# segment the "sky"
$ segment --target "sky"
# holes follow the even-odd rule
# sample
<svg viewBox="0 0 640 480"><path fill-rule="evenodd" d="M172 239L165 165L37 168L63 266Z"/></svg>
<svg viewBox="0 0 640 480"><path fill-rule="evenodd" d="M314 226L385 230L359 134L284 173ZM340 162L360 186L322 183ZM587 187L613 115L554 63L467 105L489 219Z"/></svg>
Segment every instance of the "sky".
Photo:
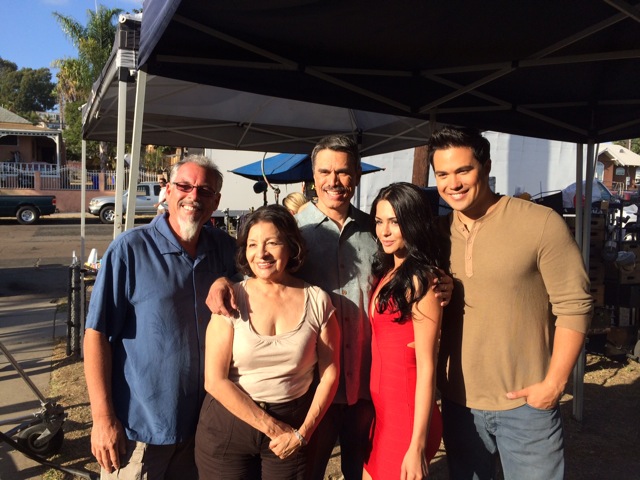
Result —
<svg viewBox="0 0 640 480"><path fill-rule="evenodd" d="M0 57L14 63L20 68L31 68L36 69L44 67L52 69L52 81L55 81L56 70L50 66L55 59L77 57L77 51L64 34L52 13L57 12L73 18L83 25L87 24L89 10L95 11L97 5L103 5L108 8L118 8L126 12L142 8L142 0L0 0L0 16L3 20L0 30Z"/></svg>

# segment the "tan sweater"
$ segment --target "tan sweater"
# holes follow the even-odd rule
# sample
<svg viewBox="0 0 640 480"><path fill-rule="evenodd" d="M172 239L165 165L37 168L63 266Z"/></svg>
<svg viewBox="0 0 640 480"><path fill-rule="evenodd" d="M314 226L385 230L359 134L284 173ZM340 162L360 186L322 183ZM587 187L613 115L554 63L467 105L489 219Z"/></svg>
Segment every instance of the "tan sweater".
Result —
<svg viewBox="0 0 640 480"><path fill-rule="evenodd" d="M547 371L551 354L554 319L556 325L586 333L590 321L593 301L589 293L589 283L580 252L563 219L550 209L519 199L503 196L489 213L474 223L471 233L467 231L454 212L440 221L451 241L451 269L456 284L450 306L445 307L438 370L438 386L443 396L455 402L472 408L488 410L503 410L515 408L525 403L525 399L507 400L505 393L542 381Z"/></svg>

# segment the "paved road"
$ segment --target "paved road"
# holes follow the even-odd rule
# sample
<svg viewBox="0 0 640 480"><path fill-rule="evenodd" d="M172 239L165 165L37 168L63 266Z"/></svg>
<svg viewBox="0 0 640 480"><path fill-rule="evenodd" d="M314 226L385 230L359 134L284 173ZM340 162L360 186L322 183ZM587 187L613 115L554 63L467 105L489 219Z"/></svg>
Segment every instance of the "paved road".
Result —
<svg viewBox="0 0 640 480"><path fill-rule="evenodd" d="M79 214L74 216L68 214L59 218L49 217L42 218L38 224L29 226L19 225L14 221L4 219L0 220L0 269L19 267L39 267L50 265L68 266L71 262L73 251L80 257L81 241L81 234ZM89 254L92 247L98 249L98 254L102 255L113 237L113 226L100 224L96 219L88 219L85 228L85 256ZM141 219L136 225L150 221L147 217Z"/></svg>
<svg viewBox="0 0 640 480"><path fill-rule="evenodd" d="M69 267L74 249L79 256L81 243L79 214L43 217L38 224L30 226L18 225L14 220L0 219L0 339L42 393L47 397L50 378L52 349L55 336L65 336L66 313L57 313L55 301L67 296ZM39 408L39 401L5 357L0 352L0 422L32 414ZM0 480L38 480L46 469L0 442ZM93 247L102 255L112 239L114 227L100 224L96 219L88 219L85 230L85 251L87 256ZM12 425L1 425L0 429L5 433ZM139 220L145 222L148 218Z"/></svg>

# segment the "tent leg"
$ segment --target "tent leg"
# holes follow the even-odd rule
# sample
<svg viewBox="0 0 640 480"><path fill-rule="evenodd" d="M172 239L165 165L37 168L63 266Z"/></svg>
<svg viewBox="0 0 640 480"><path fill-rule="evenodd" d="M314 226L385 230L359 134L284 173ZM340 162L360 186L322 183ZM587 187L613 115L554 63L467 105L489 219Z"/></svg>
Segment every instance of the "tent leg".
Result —
<svg viewBox="0 0 640 480"><path fill-rule="evenodd" d="M146 71L142 69L137 71L136 96L134 110L134 117L131 148L131 158L129 182L129 192L126 211L132 213L126 216L125 230L133 229L135 218L135 204L139 173L141 146L142 120L144 115L144 103L146 91Z"/></svg>
<svg viewBox="0 0 640 480"><path fill-rule="evenodd" d="M123 230L122 220L123 216L123 202L122 204L124 189L124 166L126 123L127 85L126 80L128 73L128 69L124 67L120 67L118 87L117 151L115 187L115 210L113 236L114 240Z"/></svg>
<svg viewBox="0 0 640 480"><path fill-rule="evenodd" d="M576 201L576 234L582 252L585 268L589 268L591 226L591 213L592 215L591 203L596 156L594 142L590 140L587 146L587 155L586 162L587 166L584 196L585 200L583 209L581 201ZM573 368L574 395L573 408L573 417L578 421L583 421L584 399L584 379L586 359L586 354L584 345ZM578 188L582 186L581 175L583 160L583 146L581 143L578 147L578 157L577 166L579 175L576 184L577 190L576 198L581 199L582 195Z"/></svg>
<svg viewBox="0 0 640 480"><path fill-rule="evenodd" d="M81 169L83 181L81 183L81 212L80 235L81 239L80 254L79 260L81 265L84 264L85 258L86 221L86 180L87 176L86 153L86 140L81 140Z"/></svg>

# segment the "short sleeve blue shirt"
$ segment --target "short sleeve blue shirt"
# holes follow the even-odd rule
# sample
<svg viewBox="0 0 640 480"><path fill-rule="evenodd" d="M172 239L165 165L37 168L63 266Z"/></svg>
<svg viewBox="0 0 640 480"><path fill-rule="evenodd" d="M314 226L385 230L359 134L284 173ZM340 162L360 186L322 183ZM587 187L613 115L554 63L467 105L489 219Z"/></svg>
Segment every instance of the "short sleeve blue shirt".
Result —
<svg viewBox="0 0 640 480"><path fill-rule="evenodd" d="M106 251L92 292L86 326L105 334L112 348L112 398L117 418L121 421L129 439L151 444L166 445L185 441L195 434L200 407L204 397L204 348L206 327L211 315L205 303L209 287L220 276L232 277L236 274L235 261L235 241L223 231L208 226L203 228L198 241L196 258L191 258L181 246L169 227L166 216L159 216L149 224L123 233L114 240Z"/></svg>

